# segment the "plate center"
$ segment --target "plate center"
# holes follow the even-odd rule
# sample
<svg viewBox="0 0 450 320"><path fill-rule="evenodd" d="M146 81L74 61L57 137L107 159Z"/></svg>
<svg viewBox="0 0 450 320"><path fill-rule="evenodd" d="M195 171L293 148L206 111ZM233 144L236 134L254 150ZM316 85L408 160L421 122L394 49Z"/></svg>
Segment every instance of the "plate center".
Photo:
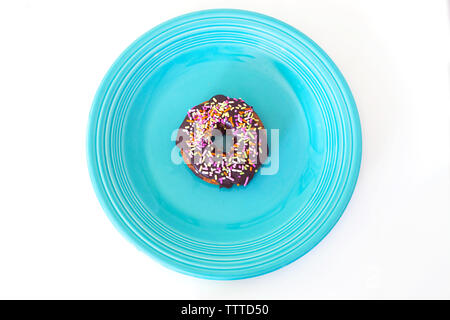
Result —
<svg viewBox="0 0 450 320"><path fill-rule="evenodd" d="M292 219L311 196L324 162L324 138L317 102L307 86L298 75L275 57L254 47L229 43L214 43L189 49L174 55L146 76L131 101L125 123L123 148L128 176L144 208L161 222L177 232L206 241L225 243L247 241L267 234ZM268 131L270 158L247 186L228 189L209 184L196 177L180 159L173 136L190 108L217 94L223 94L231 97L244 99L258 114Z"/></svg>

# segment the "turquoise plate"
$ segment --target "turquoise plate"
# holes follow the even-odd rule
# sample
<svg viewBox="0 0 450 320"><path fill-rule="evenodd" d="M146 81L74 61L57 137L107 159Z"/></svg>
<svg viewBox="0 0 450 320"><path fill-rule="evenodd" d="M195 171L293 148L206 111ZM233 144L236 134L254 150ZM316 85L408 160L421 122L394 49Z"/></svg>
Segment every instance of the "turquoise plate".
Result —
<svg viewBox="0 0 450 320"><path fill-rule="evenodd" d="M361 159L361 133L357 110L348 85L331 59L310 39L289 25L265 15L239 10L207 10L177 17L152 29L129 46L113 65L103 80L94 99L89 121L87 143L88 165L92 181L98 197L108 216L119 231L140 249L165 265L185 274L212 279L235 279L253 277L275 270L297 259L313 248L335 225L350 199L356 183ZM174 141L174 131L179 127L189 108L207 100L217 93L243 99L253 106L269 132L271 159L247 186L220 189L197 178L180 159Z"/></svg>

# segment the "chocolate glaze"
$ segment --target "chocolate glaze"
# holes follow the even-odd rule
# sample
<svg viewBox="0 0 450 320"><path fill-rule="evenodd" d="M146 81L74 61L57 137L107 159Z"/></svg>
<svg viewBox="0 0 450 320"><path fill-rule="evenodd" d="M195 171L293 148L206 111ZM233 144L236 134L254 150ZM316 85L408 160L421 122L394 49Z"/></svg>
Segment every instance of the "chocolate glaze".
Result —
<svg viewBox="0 0 450 320"><path fill-rule="evenodd" d="M262 122L251 106L247 105L242 99L229 98L223 95L216 95L209 100L190 109L179 129L176 141L176 145L180 148L183 159L196 176L209 183L216 184L222 187L231 188L233 184L245 186L249 183L266 158L268 151L266 134ZM219 149L213 138L222 138L217 133L226 134L233 140L230 150Z"/></svg>

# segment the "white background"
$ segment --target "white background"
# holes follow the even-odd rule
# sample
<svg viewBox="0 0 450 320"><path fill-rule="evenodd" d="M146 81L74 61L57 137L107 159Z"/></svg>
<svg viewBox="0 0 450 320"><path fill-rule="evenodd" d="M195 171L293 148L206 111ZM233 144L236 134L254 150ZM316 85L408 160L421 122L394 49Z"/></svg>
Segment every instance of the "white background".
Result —
<svg viewBox="0 0 450 320"><path fill-rule="evenodd" d="M242 0L136 1L35 1L0 1L0 298L147 298L154 299L189 298L253 299L353 298L450 298L450 181L449 164L450 133L448 5L443 1L248 1ZM360 177L353 197L341 220L327 237L307 255L283 269L257 278L230 282L202 280L179 274L161 266L136 249L115 230L103 212L94 194L87 171L85 149L85 133L91 102L101 79L117 56L138 36L165 20L190 11L224 7L239 8L257 11L285 21L307 34L329 54L344 74L354 94L361 117L363 138L363 156Z"/></svg>

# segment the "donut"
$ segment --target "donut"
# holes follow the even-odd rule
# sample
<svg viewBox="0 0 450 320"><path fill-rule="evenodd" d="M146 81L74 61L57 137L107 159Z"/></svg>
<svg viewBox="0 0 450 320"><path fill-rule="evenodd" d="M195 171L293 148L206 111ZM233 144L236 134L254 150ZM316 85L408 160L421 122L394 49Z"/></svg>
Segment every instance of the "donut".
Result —
<svg viewBox="0 0 450 320"><path fill-rule="evenodd" d="M206 182L221 187L230 188L234 185L241 186L247 186L266 159L268 150L266 133L263 123L252 107L247 104L241 99L232 98L222 95L215 95L210 99L190 109L178 130L176 141L176 146L180 148L181 156L186 164L196 176Z"/></svg>

